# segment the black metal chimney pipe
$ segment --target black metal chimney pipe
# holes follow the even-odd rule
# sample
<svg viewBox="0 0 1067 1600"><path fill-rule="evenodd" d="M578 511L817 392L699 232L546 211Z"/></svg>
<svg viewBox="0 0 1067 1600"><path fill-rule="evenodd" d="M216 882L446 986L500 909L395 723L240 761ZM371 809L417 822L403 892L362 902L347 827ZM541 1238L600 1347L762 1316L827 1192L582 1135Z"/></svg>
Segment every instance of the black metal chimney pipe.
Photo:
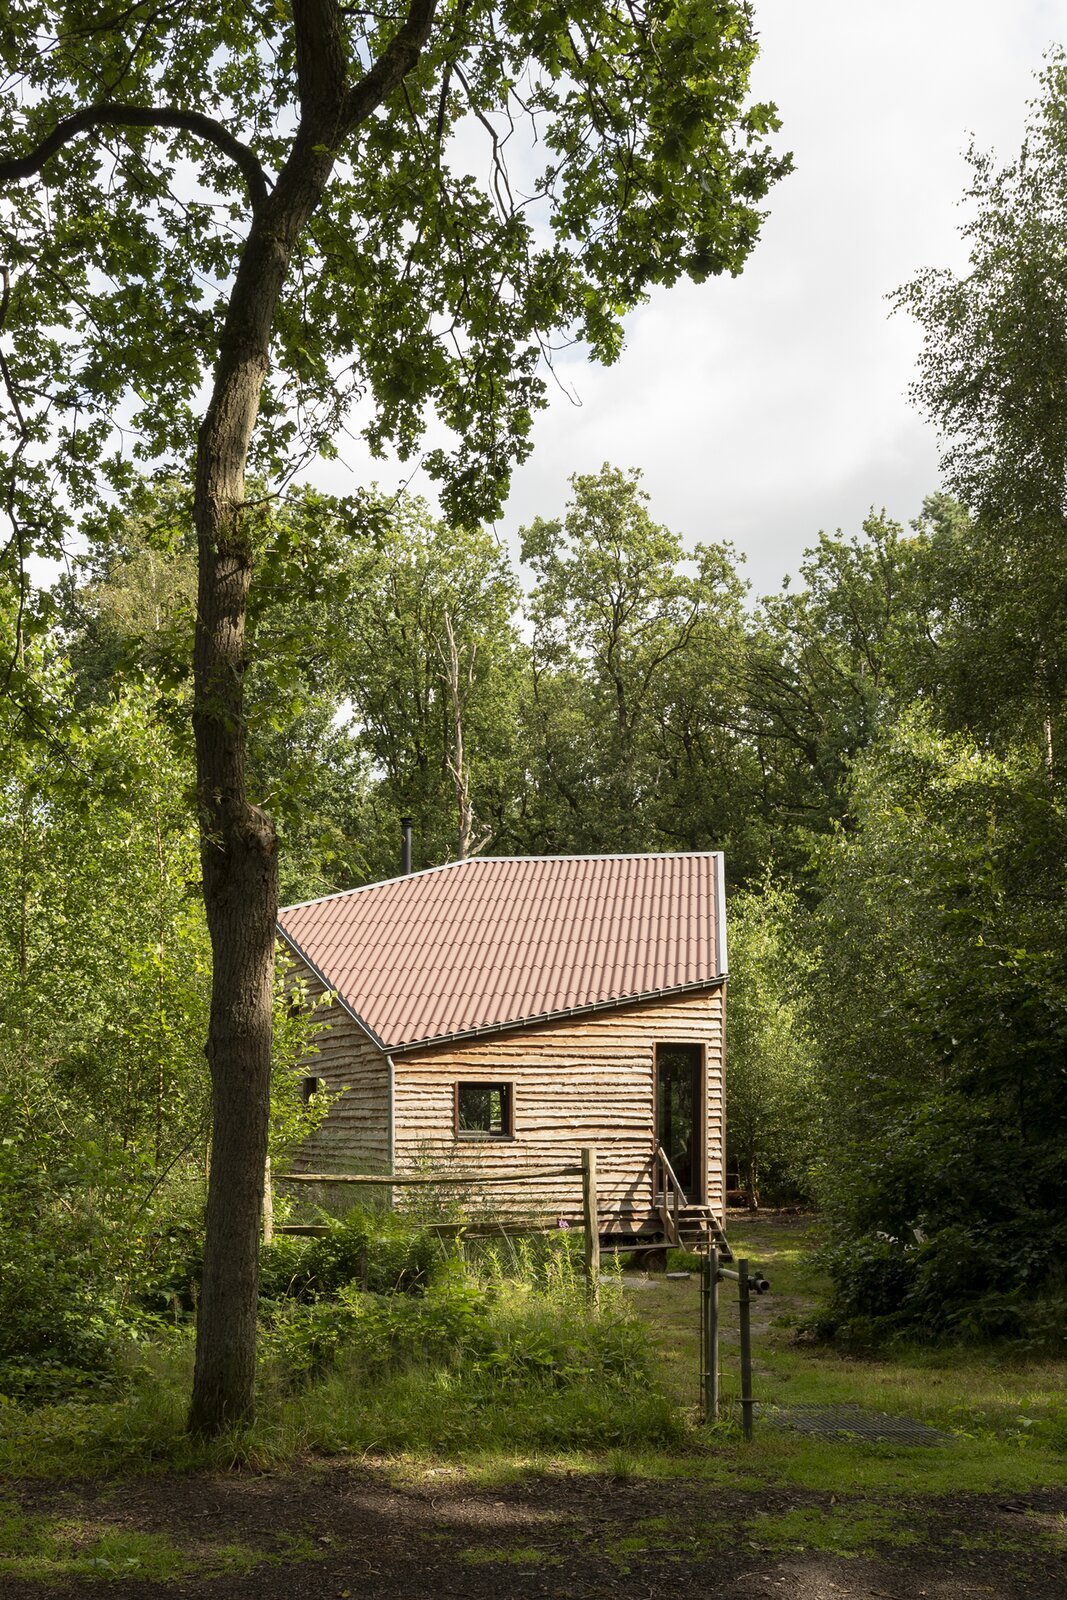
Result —
<svg viewBox="0 0 1067 1600"><path fill-rule="evenodd" d="M405 816L400 819L402 834L401 869L401 875L411 874L412 869L412 837L413 819L409 816Z"/></svg>

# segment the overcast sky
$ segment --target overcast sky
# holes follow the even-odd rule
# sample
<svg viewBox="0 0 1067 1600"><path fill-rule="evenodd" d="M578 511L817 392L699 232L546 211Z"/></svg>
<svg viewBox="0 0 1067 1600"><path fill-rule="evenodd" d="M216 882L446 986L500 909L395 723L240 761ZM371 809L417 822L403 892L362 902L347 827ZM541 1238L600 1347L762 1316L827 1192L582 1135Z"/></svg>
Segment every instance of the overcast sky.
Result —
<svg viewBox="0 0 1067 1600"><path fill-rule="evenodd" d="M523 521L563 511L570 473L595 471L603 461L641 468L655 517L692 540L729 538L744 555L755 593L776 589L821 528L857 531L872 503L907 523L938 483L936 439L907 397L918 347L918 330L904 314L891 315L885 296L924 266L965 265L958 231L968 171L963 155L970 136L1005 162L1017 152L1043 54L1054 42L1067 42L1067 0L755 0L762 47L754 94L777 103L784 126L778 140L794 154L796 172L772 190L763 234L742 276L663 291L629 320L626 352L614 368L599 369L576 357L563 371L582 399L577 408L559 393L535 425L535 453L516 475L501 533L510 543ZM367 462L346 451L352 473L364 479ZM350 490L353 477L339 472L330 487ZM431 487L416 473L411 488L427 493ZM400 475L374 467L383 484Z"/></svg>

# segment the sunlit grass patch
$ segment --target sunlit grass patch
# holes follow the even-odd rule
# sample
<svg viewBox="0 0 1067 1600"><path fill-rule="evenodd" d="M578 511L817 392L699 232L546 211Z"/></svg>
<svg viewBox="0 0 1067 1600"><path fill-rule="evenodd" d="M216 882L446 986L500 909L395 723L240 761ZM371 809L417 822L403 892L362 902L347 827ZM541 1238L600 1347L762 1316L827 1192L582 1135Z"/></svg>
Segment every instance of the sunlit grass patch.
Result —
<svg viewBox="0 0 1067 1600"><path fill-rule="evenodd" d="M468 1565L507 1565L525 1567L561 1564L562 1558L558 1553L527 1545L509 1549L497 1547L489 1548L479 1546L469 1547L458 1552L458 1559Z"/></svg>
<svg viewBox="0 0 1067 1600"><path fill-rule="evenodd" d="M1040 1449L1023 1451L1009 1443L995 1440L967 1441L960 1447L914 1447L793 1436L765 1431L755 1439L750 1451L750 1466L765 1484L782 1484L810 1490L840 1491L844 1488L861 1491L937 1495L960 1493L1022 1492L1026 1489L1067 1482L1067 1462Z"/></svg>
<svg viewBox="0 0 1067 1600"><path fill-rule="evenodd" d="M905 1546L919 1543L920 1533L904 1521L902 1514L890 1507L858 1504L850 1497L838 1505L794 1507L782 1513L760 1512L748 1521L745 1528L745 1539L758 1549L775 1553L816 1551L846 1557L871 1554L881 1545Z"/></svg>
<svg viewBox="0 0 1067 1600"><path fill-rule="evenodd" d="M1032 1511L1025 1514L1025 1533L1028 1541L1036 1536L1037 1540L1047 1548L1059 1554L1067 1554L1067 1516L1062 1512L1048 1513Z"/></svg>
<svg viewBox="0 0 1067 1600"><path fill-rule="evenodd" d="M180 1546L166 1535L100 1525L99 1521L24 1513L11 1504L0 1505L0 1576L43 1582L81 1578L113 1579L130 1578L163 1583L193 1572L207 1576L250 1572L270 1556L239 1543L208 1545L198 1542L195 1549Z"/></svg>
<svg viewBox="0 0 1067 1600"><path fill-rule="evenodd" d="M784 1298L811 1304L826 1284L818 1262L819 1229L784 1227L757 1223L745 1223L731 1230L734 1253L756 1257L772 1281L772 1291L760 1309L768 1323L758 1331L755 1354L760 1377L759 1398L779 1404L848 1402L868 1409L895 1412L971 1437L999 1437L1024 1445L1037 1442L1067 1451L1067 1359L1020 1354L1018 1349L991 1345L976 1347L902 1346L868 1359L796 1341L793 1327L775 1318L775 1306ZM723 1295L724 1323L730 1331L736 1322L736 1309L729 1293Z"/></svg>

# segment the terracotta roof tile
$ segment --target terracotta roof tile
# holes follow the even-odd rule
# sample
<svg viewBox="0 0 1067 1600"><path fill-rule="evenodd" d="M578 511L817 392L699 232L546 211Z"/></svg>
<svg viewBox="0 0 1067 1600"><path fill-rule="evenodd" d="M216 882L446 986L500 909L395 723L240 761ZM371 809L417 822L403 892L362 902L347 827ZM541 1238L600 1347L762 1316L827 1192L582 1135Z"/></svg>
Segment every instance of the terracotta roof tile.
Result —
<svg viewBox="0 0 1067 1600"><path fill-rule="evenodd" d="M721 853L570 857L472 858L282 910L280 931L385 1049L392 1050L718 981L726 973Z"/></svg>

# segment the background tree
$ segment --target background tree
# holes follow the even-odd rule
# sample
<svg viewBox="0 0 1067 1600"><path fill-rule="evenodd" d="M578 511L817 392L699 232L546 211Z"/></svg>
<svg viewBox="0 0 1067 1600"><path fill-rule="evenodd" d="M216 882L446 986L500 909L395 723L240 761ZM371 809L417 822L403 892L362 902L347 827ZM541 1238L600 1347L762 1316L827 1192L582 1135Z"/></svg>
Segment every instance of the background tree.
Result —
<svg viewBox="0 0 1067 1600"><path fill-rule="evenodd" d="M807 844L847 814L849 774L853 762L916 691L930 685L937 648L926 533L920 526L907 535L900 525L872 512L858 538L822 535L800 564L801 586L764 599L751 634L745 670L745 692L751 736L762 774L758 805L774 837L774 847L794 871L803 870Z"/></svg>
<svg viewBox="0 0 1067 1600"><path fill-rule="evenodd" d="M740 268L758 232L758 203L783 167L766 149L772 111L743 105L755 48L749 7L680 0L634 9L595 4L582 13L425 0L372 13L317 0L253 8L237 19L197 3L177 14L137 4L112 18L21 0L0 39L3 67L0 256L17 274L0 318L11 343L5 374L12 441L5 477L9 560L24 558L31 526L53 547L102 480L122 488L131 473L116 424L132 429L137 453L183 476L193 451L198 575L194 713L204 892L214 960L207 1052L213 1079L214 1150L191 1425L209 1433L252 1412L257 1265L270 1051L270 986L277 893L275 830L248 792L244 727L245 619L257 542L244 505L246 468L277 472L297 439L313 451L328 443L353 392L373 397L369 440L413 452L430 406L457 438L427 457L450 514L463 520L494 508L544 390L537 360L555 331L579 330L602 359L618 353L621 311L654 283ZM535 117L544 164L522 184L542 206L514 202L501 151L512 113ZM449 168L450 135L464 120L488 131L490 184Z"/></svg>
<svg viewBox="0 0 1067 1600"><path fill-rule="evenodd" d="M515 623L519 591L506 556L488 530L453 527L430 516L423 502L405 499L386 510L375 532L350 553L349 566L350 601L340 609L337 634L341 681L353 713L353 734L375 771L374 820L368 845L374 870L382 877L395 873L398 851L396 819L406 813L414 818L416 864L426 865L475 853L493 838L508 807L522 735L516 723L516 699L522 651Z"/></svg>
<svg viewBox="0 0 1067 1600"><path fill-rule="evenodd" d="M659 848L670 807L663 793L671 778L660 747L674 731L671 706L681 681L677 668L682 658L725 656L739 635L742 588L726 547L700 547L690 556L676 535L653 522L637 474L605 465L597 475L575 475L572 500L564 520L538 519L522 531L522 555L536 576L527 610L534 627L533 713L540 744L541 767L537 780L562 800L572 849L621 850ZM682 828L692 836L694 818L688 817ZM576 724L585 730L580 740L573 737Z"/></svg>
<svg viewBox="0 0 1067 1600"><path fill-rule="evenodd" d="M727 1063L727 1166L736 1175L748 1205L755 1210L763 1199L811 1199L819 1117L816 1045L808 1012L811 978L817 960L796 893L767 879L757 888L732 895L729 904L729 1045Z"/></svg>
<svg viewBox="0 0 1067 1600"><path fill-rule="evenodd" d="M925 333L915 396L940 429L944 479L972 519L957 528L951 609L961 650L956 682L973 684L971 718L1010 740L1022 721L1051 771L1055 771L1067 677L1067 263L1062 246L1067 222L1067 63L1059 50L1049 56L1018 159L998 171L989 156L971 148L970 220L962 232L969 246L968 269L960 276L947 269L929 269L899 291L896 302L918 319Z"/></svg>
<svg viewBox="0 0 1067 1600"><path fill-rule="evenodd" d="M1056 1271L1067 1237L1062 1181L1067 1152L1067 1123L1062 1087L1067 989L1063 817L1049 810L1044 770L1023 743L1007 757L976 749L969 738L940 734L919 711L907 716L858 764L852 801L857 826L827 842L820 867L823 898L815 921L821 955L813 986L814 1017L820 1045L824 1128L821 1193L836 1228L834 1319L859 1337L936 1330L976 1335L1037 1332L1043 1308L1055 1318Z"/></svg>
<svg viewBox="0 0 1067 1600"><path fill-rule="evenodd" d="M342 616L351 590L353 549L369 536L376 514L364 499L341 501L303 489L268 498L249 513L268 525L248 616L249 663L244 685L250 780L270 808L281 833L279 880L281 896L292 903L353 885L369 873L363 844L369 828L367 759L343 721L346 702ZM192 652L196 587L195 542L188 489L182 484L141 480L127 505L88 525L90 546L56 587L56 633L73 672L73 694L82 707L109 703L124 681L153 685L150 714L168 727L175 751L191 761Z"/></svg>
<svg viewBox="0 0 1067 1600"><path fill-rule="evenodd" d="M925 339L916 394L941 429L945 478L958 500L935 496L925 507L923 580L933 651L913 692L925 705L898 715L856 767L849 805L854 833L837 837L821 858L822 931L818 1010L827 1085L826 1197L837 1227L834 1320L864 1335L917 1329L989 1334L1049 1331L1062 1311L1052 1265L1063 1249L1062 1177L1067 1146L1062 1113L1064 848L1060 778L1067 535L1067 412L1064 370L1067 294L1062 242L1067 210L1067 69L1059 54L1050 57L1019 159L1001 170L973 150L967 272L925 272L897 296L922 322Z"/></svg>

